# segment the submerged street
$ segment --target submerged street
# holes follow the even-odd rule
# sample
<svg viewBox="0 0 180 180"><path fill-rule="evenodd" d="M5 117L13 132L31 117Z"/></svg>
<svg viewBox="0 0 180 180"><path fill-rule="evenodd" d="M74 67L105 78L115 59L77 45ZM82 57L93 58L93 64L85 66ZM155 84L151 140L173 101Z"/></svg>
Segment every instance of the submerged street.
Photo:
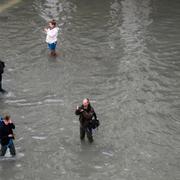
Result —
<svg viewBox="0 0 180 180"><path fill-rule="evenodd" d="M17 150L17 157L13 159L3 158L0 162L0 180L87 180L178 180L180 176L179 171L180 135L180 59L180 39L179 35L180 23L180 2L176 0L172 1L135 0L32 0L23 0L9 5L4 1L0 2L0 39L1 43L0 50L0 59L4 61L6 66L3 76L3 86L9 93L5 95L0 95L0 114L6 112L10 114L16 126L16 138L14 142ZM89 98L96 112L101 124L98 130L94 132L94 142L90 145L87 140L81 144L79 137L79 123L78 118L74 113L77 105L81 105L83 98ZM56 20L60 29L58 39L57 50L58 56L54 58L49 57L43 29L47 26L47 22L53 18Z"/></svg>

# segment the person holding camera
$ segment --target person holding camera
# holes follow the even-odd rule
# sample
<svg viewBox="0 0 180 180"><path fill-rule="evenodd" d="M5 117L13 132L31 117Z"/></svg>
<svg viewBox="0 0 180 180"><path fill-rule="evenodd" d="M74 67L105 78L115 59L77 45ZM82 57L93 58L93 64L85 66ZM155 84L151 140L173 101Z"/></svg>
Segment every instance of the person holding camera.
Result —
<svg viewBox="0 0 180 180"><path fill-rule="evenodd" d="M57 55L56 52L57 38L59 29L56 25L56 21L55 20L51 20L49 23L49 27L44 29L45 33L47 34L46 39L47 44L48 42L48 47L50 50L50 55L55 57Z"/></svg>
<svg viewBox="0 0 180 180"><path fill-rule="evenodd" d="M92 122L93 120L97 120L97 117L95 112L93 108L90 103L89 99L88 98L84 99L82 105L79 107L78 105L76 110L75 113L77 115L79 115L80 127L80 138L82 141L85 137L85 134L87 134L87 137L90 143L94 142L93 141L92 130L93 126L92 128Z"/></svg>

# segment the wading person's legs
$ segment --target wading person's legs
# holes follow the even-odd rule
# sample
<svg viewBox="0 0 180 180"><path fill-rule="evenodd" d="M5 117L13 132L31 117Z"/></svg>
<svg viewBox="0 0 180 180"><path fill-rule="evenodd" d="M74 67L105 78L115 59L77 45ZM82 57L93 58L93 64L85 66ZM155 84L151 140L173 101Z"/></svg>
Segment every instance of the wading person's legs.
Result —
<svg viewBox="0 0 180 180"><path fill-rule="evenodd" d="M1 145L0 156L4 156L6 153L7 149L7 145Z"/></svg>
<svg viewBox="0 0 180 180"><path fill-rule="evenodd" d="M9 145L10 153L13 157L14 156L16 155L16 151L15 148L14 143L13 143Z"/></svg>
<svg viewBox="0 0 180 180"><path fill-rule="evenodd" d="M87 128L86 131L87 137L90 143L94 142L93 141L92 130L92 128Z"/></svg>
<svg viewBox="0 0 180 180"><path fill-rule="evenodd" d="M85 137L85 129L82 127L80 127L80 138L82 141Z"/></svg>

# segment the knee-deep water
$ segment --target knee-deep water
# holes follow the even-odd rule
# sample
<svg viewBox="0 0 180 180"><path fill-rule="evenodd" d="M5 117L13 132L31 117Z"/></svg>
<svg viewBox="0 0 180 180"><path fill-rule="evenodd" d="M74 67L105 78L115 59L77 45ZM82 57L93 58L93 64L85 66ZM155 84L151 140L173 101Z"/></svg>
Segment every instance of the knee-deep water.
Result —
<svg viewBox="0 0 180 180"><path fill-rule="evenodd" d="M179 34L180 24L180 2L176 0L172 1L164 0L50 0L23 0L3 10L0 14L0 58L7 64L3 78L3 87L8 91L8 95L0 95L0 113L9 112L16 126L16 138L15 142L17 157L12 159L8 158L0 159L0 180L60 180L174 180L178 180L180 176L180 122L179 118L180 114L180 38ZM74 113L76 106L81 104L84 97L89 97L101 123L99 130L94 132L94 142L90 145L87 140L82 144L79 139L79 122ZM60 28L57 48L58 58L49 58L43 30L51 18L56 19Z"/></svg>

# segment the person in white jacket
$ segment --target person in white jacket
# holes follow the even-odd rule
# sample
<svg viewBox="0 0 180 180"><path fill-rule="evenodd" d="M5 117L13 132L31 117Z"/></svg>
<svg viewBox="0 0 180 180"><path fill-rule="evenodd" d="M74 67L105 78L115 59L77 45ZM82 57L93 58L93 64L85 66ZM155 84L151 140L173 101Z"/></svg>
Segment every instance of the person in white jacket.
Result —
<svg viewBox="0 0 180 180"><path fill-rule="evenodd" d="M56 27L56 22L57 21L53 20L49 22L49 27L44 29L47 35L46 38L46 42L48 43L48 47L50 50L50 55L52 56L56 56L57 54L56 55L56 50L57 38L59 29L60 28Z"/></svg>

